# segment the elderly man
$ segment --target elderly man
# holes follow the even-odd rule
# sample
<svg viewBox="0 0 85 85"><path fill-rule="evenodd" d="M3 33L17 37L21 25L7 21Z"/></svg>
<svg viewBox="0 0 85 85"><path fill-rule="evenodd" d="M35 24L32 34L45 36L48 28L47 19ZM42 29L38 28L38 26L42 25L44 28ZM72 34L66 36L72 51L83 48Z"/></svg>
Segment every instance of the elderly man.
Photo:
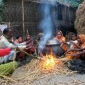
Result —
<svg viewBox="0 0 85 85"><path fill-rule="evenodd" d="M4 37L2 33L0 33L0 49L3 48L7 48L7 47L11 49L14 48L16 48L16 46L15 46L11 43ZM5 62L10 61L14 59L15 57L15 51L14 50L10 50L10 53L8 55L4 55L3 58L1 55L0 59L0 63L7 63ZM3 30L3 32L4 32L4 31Z"/></svg>
<svg viewBox="0 0 85 85"><path fill-rule="evenodd" d="M12 48L15 48L16 46L21 49L23 49L28 47L30 47L27 45L28 42L23 42L23 43L14 44L14 42L12 36L14 35L12 34L12 30L8 28L6 28L3 30L3 35L1 37L3 42L4 40L7 42L4 42L4 44L5 46L12 47ZM3 36L4 35L4 36Z"/></svg>
<svg viewBox="0 0 85 85"><path fill-rule="evenodd" d="M4 59L2 59L2 62L5 62L6 63L7 61L12 60L16 58L16 48L19 48L19 49L25 49L25 48L28 48L29 46L27 46L27 42L24 42L23 45L20 43L21 44L15 45L15 44L13 44L13 39L12 39L13 34L12 34L12 30L8 28L6 28L3 30L3 34L0 35L0 48L6 48L6 47L12 48L13 50L12 49L9 55L7 55L3 57ZM15 49L15 50L14 49ZM10 59L9 59L10 58Z"/></svg>

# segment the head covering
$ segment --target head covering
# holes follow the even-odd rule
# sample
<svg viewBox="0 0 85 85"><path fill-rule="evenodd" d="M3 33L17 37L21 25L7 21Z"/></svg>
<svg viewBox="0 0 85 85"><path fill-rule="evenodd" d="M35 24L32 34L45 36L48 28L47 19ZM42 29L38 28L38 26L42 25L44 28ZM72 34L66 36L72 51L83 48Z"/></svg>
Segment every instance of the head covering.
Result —
<svg viewBox="0 0 85 85"><path fill-rule="evenodd" d="M39 33L37 37L37 41L38 40L43 36L43 33Z"/></svg>
<svg viewBox="0 0 85 85"><path fill-rule="evenodd" d="M61 41L59 42L65 41L65 37L63 35L62 31L58 30L56 33L56 37L55 35L54 40L58 40ZM58 34L59 31L61 33L61 37L62 38L58 39L57 33Z"/></svg>
<svg viewBox="0 0 85 85"><path fill-rule="evenodd" d="M78 36L80 39L81 45L80 43L81 48L85 48L85 35L83 34L81 34Z"/></svg>
<svg viewBox="0 0 85 85"><path fill-rule="evenodd" d="M59 30L55 33L57 34L59 31L63 37L63 34L61 30Z"/></svg>
<svg viewBox="0 0 85 85"><path fill-rule="evenodd" d="M85 41L85 35L84 34L80 34L79 36L81 43L84 43Z"/></svg>

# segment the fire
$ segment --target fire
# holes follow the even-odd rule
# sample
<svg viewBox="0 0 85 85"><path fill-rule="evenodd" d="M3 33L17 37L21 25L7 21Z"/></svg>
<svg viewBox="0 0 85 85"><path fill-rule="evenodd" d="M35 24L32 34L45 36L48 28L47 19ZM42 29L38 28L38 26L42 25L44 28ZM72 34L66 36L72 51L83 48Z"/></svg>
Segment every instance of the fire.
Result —
<svg viewBox="0 0 85 85"><path fill-rule="evenodd" d="M42 63L42 69L45 70L49 70L47 71L54 69L56 62L56 60L53 54L46 54L48 55L44 56L44 59Z"/></svg>

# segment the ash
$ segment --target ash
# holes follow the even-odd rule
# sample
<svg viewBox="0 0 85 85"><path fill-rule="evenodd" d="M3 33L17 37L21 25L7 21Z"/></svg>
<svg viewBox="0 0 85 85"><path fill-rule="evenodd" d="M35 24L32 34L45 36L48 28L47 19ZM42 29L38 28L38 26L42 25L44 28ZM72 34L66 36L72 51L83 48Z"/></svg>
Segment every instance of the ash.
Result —
<svg viewBox="0 0 85 85"><path fill-rule="evenodd" d="M85 61L78 59L74 59L76 60L69 60L66 64L69 69L73 71L76 71L81 74L85 74Z"/></svg>

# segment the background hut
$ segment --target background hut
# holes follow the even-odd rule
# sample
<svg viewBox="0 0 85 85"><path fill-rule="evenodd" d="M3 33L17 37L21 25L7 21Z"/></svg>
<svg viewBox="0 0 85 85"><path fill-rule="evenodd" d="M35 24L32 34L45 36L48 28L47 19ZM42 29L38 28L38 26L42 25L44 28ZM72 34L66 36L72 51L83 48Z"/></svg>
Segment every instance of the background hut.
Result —
<svg viewBox="0 0 85 85"><path fill-rule="evenodd" d="M51 5L52 7L52 14L54 25L54 33L55 31L55 30L60 29L64 32L65 35L66 33L66 31L75 31L74 29L74 25L75 15L76 9L78 6L80 2L78 1L80 0L69 0L71 1L67 0L47 0L47 3ZM23 0L24 2L24 18L25 30L25 34L27 33L31 33L29 34L33 35L31 36L35 38L35 34L36 35L40 32L42 31L38 29L38 26L42 18L42 17L39 13L40 11L39 6L42 5L42 7L46 4L45 1L46 0ZM6 22L10 22L10 26L12 27L14 31L14 35L17 36L15 35L21 34L23 33L22 24L22 1L20 0L4 0L5 4L5 7L3 11L3 21Z"/></svg>

